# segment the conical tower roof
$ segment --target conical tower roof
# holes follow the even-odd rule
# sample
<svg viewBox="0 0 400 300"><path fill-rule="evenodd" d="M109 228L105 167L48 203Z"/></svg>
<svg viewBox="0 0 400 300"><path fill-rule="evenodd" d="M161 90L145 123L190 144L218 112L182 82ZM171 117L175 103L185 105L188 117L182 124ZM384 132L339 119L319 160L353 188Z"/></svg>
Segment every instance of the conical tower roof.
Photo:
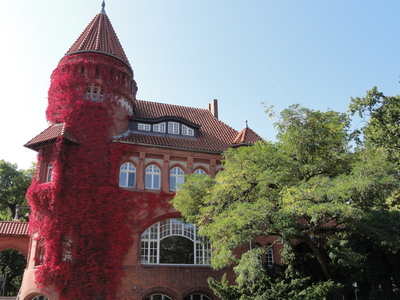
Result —
<svg viewBox="0 0 400 300"><path fill-rule="evenodd" d="M66 56L77 53L88 52L94 52L101 53L112 56L122 61L132 70L131 66L119 40L105 11L105 4L103 0L101 12L95 16L69 50L67 51Z"/></svg>
<svg viewBox="0 0 400 300"><path fill-rule="evenodd" d="M246 122L246 127L240 131L233 142L234 147L235 146L242 145L251 145L263 139L260 136L247 126L247 120Z"/></svg>

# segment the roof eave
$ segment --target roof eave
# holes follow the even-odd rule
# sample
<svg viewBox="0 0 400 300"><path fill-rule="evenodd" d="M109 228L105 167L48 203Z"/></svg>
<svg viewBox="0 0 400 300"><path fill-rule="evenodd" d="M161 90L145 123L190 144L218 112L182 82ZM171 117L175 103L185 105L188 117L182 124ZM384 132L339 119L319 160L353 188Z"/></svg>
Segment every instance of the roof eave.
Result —
<svg viewBox="0 0 400 300"><path fill-rule="evenodd" d="M196 152L203 153L213 154L222 155L222 153L225 151L219 151L205 150L189 148L185 148L169 146L158 145L142 143L138 143L126 141L123 141L114 139L113 142L115 143L119 143L144 146L150 147L154 147L168 149L180 150Z"/></svg>

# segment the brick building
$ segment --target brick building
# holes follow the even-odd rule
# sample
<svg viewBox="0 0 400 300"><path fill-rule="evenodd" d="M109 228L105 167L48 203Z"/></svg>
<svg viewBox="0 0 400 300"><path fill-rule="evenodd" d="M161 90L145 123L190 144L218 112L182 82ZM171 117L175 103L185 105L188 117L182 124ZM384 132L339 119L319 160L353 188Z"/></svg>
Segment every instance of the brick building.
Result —
<svg viewBox="0 0 400 300"><path fill-rule="evenodd" d="M198 236L196 226L179 221L180 215L169 203L186 174L194 173L214 177L222 168L221 155L227 148L254 144L260 137L248 127L238 132L218 119L218 102L214 100L204 109L152 102L136 99L137 88L132 68L105 11L103 2L102 8L63 57L52 74L46 114L49 127L28 142L25 146L38 152L38 158L36 174L28 194L31 208L30 241L27 252L27 267L25 271L19 300L68 299L210 300L217 299L208 287L207 277L220 278L227 270L213 271L209 265L211 257L211 245ZM280 255L275 249L267 259L271 263ZM243 251L248 249L250 245L243 245Z"/></svg>

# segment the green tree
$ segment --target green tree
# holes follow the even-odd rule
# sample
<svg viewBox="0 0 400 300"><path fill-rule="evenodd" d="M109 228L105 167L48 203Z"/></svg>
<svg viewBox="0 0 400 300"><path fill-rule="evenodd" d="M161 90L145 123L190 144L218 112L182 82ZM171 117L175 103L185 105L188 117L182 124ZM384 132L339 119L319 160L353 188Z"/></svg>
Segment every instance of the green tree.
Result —
<svg viewBox="0 0 400 300"><path fill-rule="evenodd" d="M15 217L17 206L20 206L20 216L23 221L28 219L22 214L28 213L27 202L25 195L34 174L34 166L27 170L18 170L16 164L12 164L3 160L0 160L0 218L4 221L10 221ZM6 280L2 282L1 291L6 295L11 296L15 296L18 294L19 288L22 282L22 277L26 264L26 259L22 254L15 250L11 249L7 249L0 253L0 277Z"/></svg>
<svg viewBox="0 0 400 300"><path fill-rule="evenodd" d="M398 173L395 165L386 160L381 149L362 146L350 152L349 115L329 110L325 112L311 110L295 104L281 112L276 128L278 133L276 142L260 142L252 146L229 150L225 153L224 171L213 178L190 175L185 184L174 198L173 204L182 214L186 220L200 225L200 233L206 235L213 244L212 267L217 268L235 265L236 285L231 285L225 280L218 282L211 279L209 284L222 299L232 299L232 292L236 299L298 299L335 299L338 295L352 289L351 284L363 278L358 269L367 261L363 252L353 246L350 239L360 233L362 223L368 220L369 210L382 210L386 208L385 200L398 185ZM232 250L258 236L265 236L276 235L283 245L282 259L285 265L276 270L265 269L255 262L264 249L254 249L237 258ZM392 241L399 236L388 235L388 239Z"/></svg>
<svg viewBox="0 0 400 300"><path fill-rule="evenodd" d="M21 208L26 208L27 206L27 201L25 195L28 188L31 182L34 172L34 167L27 170L18 170L16 164L12 164L3 160L0 160L0 215L3 220L10 220L15 216L17 205ZM26 209L23 211L27 212Z"/></svg>

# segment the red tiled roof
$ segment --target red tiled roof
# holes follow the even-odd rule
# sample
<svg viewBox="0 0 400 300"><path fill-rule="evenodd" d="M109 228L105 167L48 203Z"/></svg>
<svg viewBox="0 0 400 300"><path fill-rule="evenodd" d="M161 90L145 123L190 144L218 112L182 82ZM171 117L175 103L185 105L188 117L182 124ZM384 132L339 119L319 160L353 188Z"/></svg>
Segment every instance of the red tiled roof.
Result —
<svg viewBox="0 0 400 300"><path fill-rule="evenodd" d="M124 62L131 68L127 57L115 32L110 21L103 8L102 12L96 15L92 21L88 25L79 37L67 52L66 55L69 55L80 52L99 52L116 57Z"/></svg>
<svg viewBox="0 0 400 300"><path fill-rule="evenodd" d="M61 124L52 125L50 126L38 135L25 144L24 146L31 149L36 150L37 150L40 145L49 142L53 141L60 137L64 138L74 143L79 143L79 142L65 127L65 123L59 123Z"/></svg>
<svg viewBox="0 0 400 300"><path fill-rule="evenodd" d="M0 221L0 235L23 235L28 236L29 234L29 223L25 222L18 222L4 221Z"/></svg>
<svg viewBox="0 0 400 300"><path fill-rule="evenodd" d="M182 118L190 122L200 126L197 133L197 139L187 139L180 137L175 137L137 133L131 133L127 136L119 139L119 141L140 144L153 145L176 148L201 151L205 151L221 153L229 148L232 144L238 132L213 116L207 109L203 109L146 101L140 100L136 100L135 105L135 110L132 119L138 118L141 119L155 119L168 116Z"/></svg>
<svg viewBox="0 0 400 300"><path fill-rule="evenodd" d="M245 145L253 144L263 139L256 133L251 129L247 127L246 127L238 134L233 142L233 144L237 145L240 144L247 144Z"/></svg>

